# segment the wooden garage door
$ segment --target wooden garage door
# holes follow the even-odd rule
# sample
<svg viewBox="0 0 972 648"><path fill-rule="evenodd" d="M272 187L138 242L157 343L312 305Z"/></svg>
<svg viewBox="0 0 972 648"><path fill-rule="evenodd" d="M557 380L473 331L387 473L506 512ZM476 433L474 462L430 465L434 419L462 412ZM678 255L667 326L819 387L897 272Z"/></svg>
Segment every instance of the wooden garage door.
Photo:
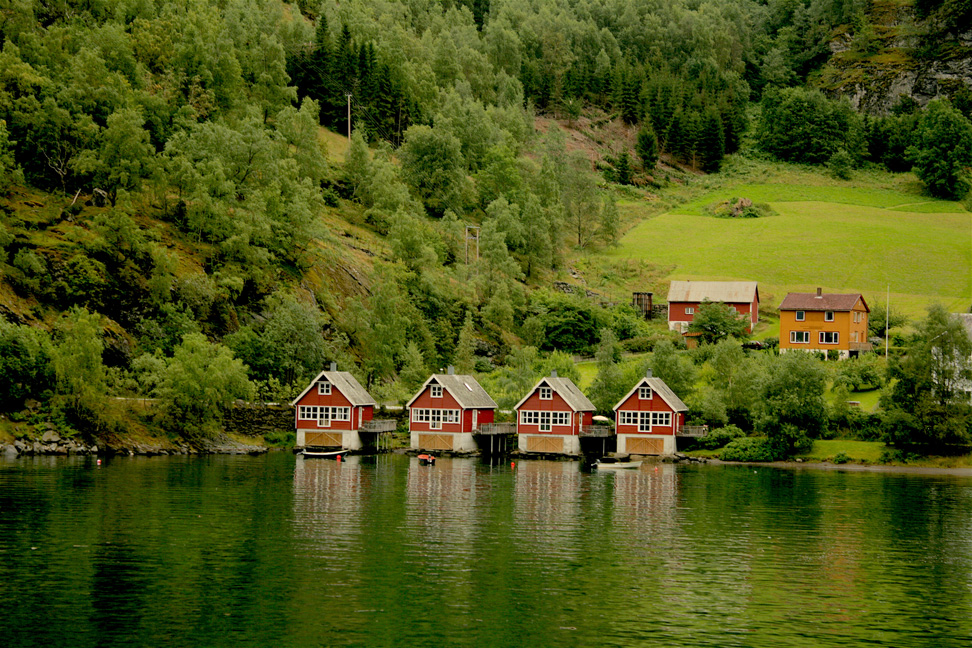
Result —
<svg viewBox="0 0 972 648"><path fill-rule="evenodd" d="M664 450L664 438L629 437L626 440L626 450L627 454L658 455L663 454Z"/></svg>
<svg viewBox="0 0 972 648"><path fill-rule="evenodd" d="M418 434L418 445L420 449L431 450L452 450L454 437L452 434Z"/></svg>
<svg viewBox="0 0 972 648"><path fill-rule="evenodd" d="M342 447L342 433L338 432L311 432L309 431L305 433L305 445L319 447Z"/></svg>
<svg viewBox="0 0 972 648"><path fill-rule="evenodd" d="M564 442L562 436L534 436L528 437L527 449L531 452L548 453L563 453Z"/></svg>

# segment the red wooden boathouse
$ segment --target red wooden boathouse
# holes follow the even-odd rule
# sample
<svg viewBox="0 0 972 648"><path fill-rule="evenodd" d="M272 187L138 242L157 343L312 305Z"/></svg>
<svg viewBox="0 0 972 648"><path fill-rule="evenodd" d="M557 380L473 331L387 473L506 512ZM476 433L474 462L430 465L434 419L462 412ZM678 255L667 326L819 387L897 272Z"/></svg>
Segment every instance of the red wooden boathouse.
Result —
<svg viewBox="0 0 972 648"><path fill-rule="evenodd" d="M517 418L518 448L524 452L533 452L575 455L580 453L580 435L585 426L592 425L595 406L570 379L558 377L554 371L552 376L541 379L535 386L515 407Z"/></svg>

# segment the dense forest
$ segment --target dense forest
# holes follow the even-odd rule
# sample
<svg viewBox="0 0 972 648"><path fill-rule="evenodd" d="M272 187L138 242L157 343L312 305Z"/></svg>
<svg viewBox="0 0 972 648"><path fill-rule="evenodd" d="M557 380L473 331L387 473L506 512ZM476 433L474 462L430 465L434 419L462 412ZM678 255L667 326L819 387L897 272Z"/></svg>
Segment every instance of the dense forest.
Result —
<svg viewBox="0 0 972 648"><path fill-rule="evenodd" d="M863 114L827 85L847 62L834 54L836 41L863 61L897 48L880 15L883 4L862 0L354 0L211 0L14 0L0 12L0 327L0 396L3 410L18 413L27 399L41 402L42 416L88 435L119 433L127 418L108 396L158 396L154 421L180 435L205 437L217 430L220 409L235 398L287 399L329 360L351 369L381 400L402 400L432 371L453 363L462 372L481 372L502 401L551 368L575 372L569 354L598 352L605 374L595 386L605 404L620 387L609 360L622 350L663 350L652 361L675 382L686 358L669 354L681 340L646 324L632 309L550 289L572 250L612 245L623 227L616 201L621 186L658 187L685 173L716 173L727 155L742 154L829 167L836 175L863 164L915 172L933 194L959 198L967 192L972 161L972 90L965 84L946 86L931 103L902 94L886 114ZM968 56L969 3L958 0L922 0L906 11L913 41L906 55L916 62ZM698 418L757 427L761 412L731 405L715 380L691 402ZM617 123L618 139L596 160L573 148L556 122ZM341 158L328 151L329 131L351 140ZM785 376L791 369L763 368L760 374ZM552 118L551 128L537 129L538 115Z"/></svg>

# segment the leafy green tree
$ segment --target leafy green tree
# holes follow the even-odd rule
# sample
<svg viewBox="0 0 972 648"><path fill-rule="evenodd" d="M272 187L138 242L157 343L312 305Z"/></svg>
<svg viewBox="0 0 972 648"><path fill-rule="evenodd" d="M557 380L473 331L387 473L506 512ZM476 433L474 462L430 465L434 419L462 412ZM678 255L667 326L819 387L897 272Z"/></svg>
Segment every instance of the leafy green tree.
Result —
<svg viewBox="0 0 972 648"><path fill-rule="evenodd" d="M853 358L838 364L834 382L835 386L845 386L851 391L860 391L866 387L877 388L883 384L883 370L879 357L872 353Z"/></svg>
<svg viewBox="0 0 972 648"><path fill-rule="evenodd" d="M757 140L762 149L785 161L819 164L827 161L838 149L843 148L856 160L864 154L864 137L862 120L847 103L830 101L818 90L808 90L801 88L788 88L781 90L771 89L765 94L761 104L762 113L757 132Z"/></svg>
<svg viewBox="0 0 972 648"><path fill-rule="evenodd" d="M969 404L967 394L960 389L972 379L972 342L960 320L938 305L930 307L927 318L917 325L918 331L907 347L905 357L893 360L889 367L889 379L893 380L890 390L882 399L882 406L885 411L886 439L891 444L902 446L914 445L937 449L952 444L968 442L971 438L972 408Z"/></svg>
<svg viewBox="0 0 972 648"><path fill-rule="evenodd" d="M655 346L650 362L650 367L654 375L662 379L670 389L684 401L692 395L696 378L696 372L690 360L678 354L673 344L667 340L663 340Z"/></svg>
<svg viewBox="0 0 972 648"><path fill-rule="evenodd" d="M763 387L763 400L764 412L760 427L770 439L775 455L780 458L790 456L794 453L807 450L827 425L827 410L824 396L827 380L827 373L820 361L809 353L791 352L782 355L772 365Z"/></svg>
<svg viewBox="0 0 972 648"><path fill-rule="evenodd" d="M759 403L759 395L762 389L762 382L768 371L763 362L763 358L747 355L738 342L729 337L716 343L712 351L709 363L713 371L712 384L721 394L728 420L747 429L751 429Z"/></svg>
<svg viewBox="0 0 972 648"><path fill-rule="evenodd" d="M731 337L740 339L747 337L748 320L732 307L724 303L704 300L700 305L688 329L689 333L699 333L701 342L707 344L713 344L721 340Z"/></svg>
<svg viewBox="0 0 972 648"><path fill-rule="evenodd" d="M402 179L413 189L418 197L433 214L440 215L447 209L460 202L463 189L465 164L462 154L460 141L454 136L442 130L422 125L409 127L405 134L405 140L398 153L401 164Z"/></svg>
<svg viewBox="0 0 972 648"><path fill-rule="evenodd" d="M9 408L18 408L27 397L38 398L46 390L53 386L52 347L50 335L44 330L34 327L9 323L0 318L0 407Z"/></svg>
<svg viewBox="0 0 972 648"><path fill-rule="evenodd" d="M247 368L240 360L233 358L231 351L223 345L209 342L202 334L187 334L175 349L174 354L165 367L158 391L165 424L170 429L190 439L201 439L212 438L217 434L224 411L237 399L245 399L251 396L253 388L247 377Z"/></svg>
<svg viewBox="0 0 972 648"><path fill-rule="evenodd" d="M471 312L467 311L464 323L460 331L457 342L453 362L456 372L460 374L472 374L475 369L475 330Z"/></svg>
<svg viewBox="0 0 972 648"><path fill-rule="evenodd" d="M138 111L130 109L123 109L108 116L107 127L99 134L100 146L97 150L89 149L82 152L72 161L73 168L78 172L92 175L96 188L104 188L112 205L115 206L119 190L130 191L137 188L140 181L150 175L155 164L154 151L149 142L149 133L144 128L144 119Z"/></svg>
<svg viewBox="0 0 972 648"><path fill-rule="evenodd" d="M618 364L621 357L621 347L613 331L609 328L603 328L600 333L600 341L595 356L597 368L597 374L588 391L591 400L600 412L605 413L612 412L614 405L623 397L630 387L627 377Z"/></svg>
<svg viewBox="0 0 972 648"><path fill-rule="evenodd" d="M500 282L483 311L483 315L486 320L494 324L504 331L512 330L514 326L514 309L511 300L509 287L507 282Z"/></svg>
<svg viewBox="0 0 972 648"><path fill-rule="evenodd" d="M413 341L409 341L406 346L402 358L402 367L399 372L399 379L406 390L411 394L421 386L428 377L429 373L422 353L418 345Z"/></svg>
<svg viewBox="0 0 972 648"><path fill-rule="evenodd" d="M654 130L649 122L645 121L638 133L635 148L638 155L639 156L646 171L652 171L655 167L658 161L658 140Z"/></svg>
<svg viewBox="0 0 972 648"><path fill-rule="evenodd" d="M17 143L9 141L9 135L5 121L0 120L0 191L6 191L11 185L23 182L23 175L22 171L15 161L13 148Z"/></svg>
<svg viewBox="0 0 972 648"><path fill-rule="evenodd" d="M103 344L102 337L103 333L100 316L75 306L57 325L54 345L51 358L57 385L57 392L65 398L67 411L76 424L95 432L103 430L107 387L107 372L102 360Z"/></svg>
<svg viewBox="0 0 972 648"><path fill-rule="evenodd" d="M898 310L892 305L876 302L868 314L868 327L869 335L882 338L886 335L886 330L905 326L909 321L907 316Z"/></svg>
<svg viewBox="0 0 972 648"><path fill-rule="evenodd" d="M362 190L371 174L371 157L367 143L360 130L353 130L350 144L345 155L344 169L344 178L351 190L352 198L360 199Z"/></svg>
<svg viewBox="0 0 972 648"><path fill-rule="evenodd" d="M972 162L972 123L946 101L937 100L928 104L915 133L915 145L907 151L914 164L915 172L933 195L953 199L961 198L969 191Z"/></svg>

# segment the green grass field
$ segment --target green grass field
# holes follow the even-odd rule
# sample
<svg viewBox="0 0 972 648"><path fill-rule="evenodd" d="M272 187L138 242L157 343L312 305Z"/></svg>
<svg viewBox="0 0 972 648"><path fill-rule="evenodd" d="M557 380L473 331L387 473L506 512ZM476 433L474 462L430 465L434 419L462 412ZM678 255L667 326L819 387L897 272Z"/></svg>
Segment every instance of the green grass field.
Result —
<svg viewBox="0 0 972 648"><path fill-rule="evenodd" d="M777 182L733 184L719 188L709 188L689 201L653 217L653 203L625 204L626 218L636 219L640 210L646 217L623 237L619 246L604 253L612 258L645 260L660 267L673 268L667 279L757 280L764 303L777 305L788 291L812 291L818 286L828 291L861 291L870 303L883 302L889 285L892 304L910 316L920 316L927 305L937 301L954 311L967 311L972 290L972 216L960 203L932 199L907 189L903 181L889 187L869 178L861 187L835 183L813 184L788 184L786 175ZM779 214L757 219L720 219L702 214L704 206L733 197L745 197L770 204ZM804 182L814 179L803 173L792 179Z"/></svg>
<svg viewBox="0 0 972 648"><path fill-rule="evenodd" d="M850 460L856 463L877 463L885 446L884 442L872 441L856 441L836 439L834 440L815 440L810 452L798 456L804 460L818 462L831 460L838 454L842 452L847 455Z"/></svg>

